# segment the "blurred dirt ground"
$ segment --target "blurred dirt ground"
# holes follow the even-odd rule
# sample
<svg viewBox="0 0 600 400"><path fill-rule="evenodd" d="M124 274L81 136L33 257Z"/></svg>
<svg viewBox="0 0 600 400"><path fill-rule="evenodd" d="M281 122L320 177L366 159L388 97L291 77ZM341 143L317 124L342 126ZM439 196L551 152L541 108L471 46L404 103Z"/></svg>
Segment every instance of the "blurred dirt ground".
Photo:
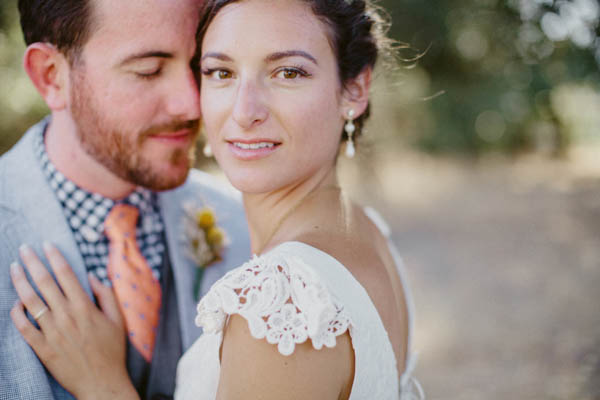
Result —
<svg viewBox="0 0 600 400"><path fill-rule="evenodd" d="M360 201L376 206L389 222L406 264L416 307L415 347L420 355L417 372L429 399L467 400L474 399L600 399L600 152L599 148L575 148L569 160L555 161L534 157L512 160L492 158L474 163L435 159L412 153L379 158L375 164L365 168L344 161L342 179Z"/></svg>

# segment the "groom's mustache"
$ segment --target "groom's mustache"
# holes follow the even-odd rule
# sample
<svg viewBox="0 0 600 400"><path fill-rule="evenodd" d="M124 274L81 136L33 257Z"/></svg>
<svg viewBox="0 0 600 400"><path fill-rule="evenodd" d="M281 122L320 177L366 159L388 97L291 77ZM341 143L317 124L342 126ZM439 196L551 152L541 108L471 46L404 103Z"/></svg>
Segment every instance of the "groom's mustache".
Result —
<svg viewBox="0 0 600 400"><path fill-rule="evenodd" d="M184 130L191 130L194 135L198 134L200 121L198 120L189 120L187 121L177 121L164 124L156 125L142 132L139 136L139 140L141 141L147 137L155 135L172 133Z"/></svg>

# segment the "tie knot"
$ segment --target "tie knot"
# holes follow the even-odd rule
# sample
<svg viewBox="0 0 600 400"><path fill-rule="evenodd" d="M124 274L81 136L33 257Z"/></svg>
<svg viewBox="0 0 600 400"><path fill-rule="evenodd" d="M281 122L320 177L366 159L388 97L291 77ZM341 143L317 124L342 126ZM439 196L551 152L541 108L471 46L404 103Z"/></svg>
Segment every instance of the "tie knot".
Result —
<svg viewBox="0 0 600 400"><path fill-rule="evenodd" d="M136 224L139 214L139 212L137 208L133 206L124 204L120 204L114 206L107 217L104 223L104 227L105 233L110 240L135 239Z"/></svg>

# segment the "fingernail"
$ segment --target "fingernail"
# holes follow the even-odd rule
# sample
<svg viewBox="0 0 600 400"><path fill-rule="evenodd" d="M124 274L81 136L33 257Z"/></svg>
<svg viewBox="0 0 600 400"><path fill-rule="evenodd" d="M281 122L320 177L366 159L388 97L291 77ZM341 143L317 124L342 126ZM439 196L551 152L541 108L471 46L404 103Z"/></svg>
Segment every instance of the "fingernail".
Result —
<svg viewBox="0 0 600 400"><path fill-rule="evenodd" d="M42 246L45 252L49 252L53 250L54 248L54 247L51 243L47 241L43 241Z"/></svg>
<svg viewBox="0 0 600 400"><path fill-rule="evenodd" d="M19 248L19 250L22 256L28 256L32 254L32 249L26 244L22 244Z"/></svg>
<svg viewBox="0 0 600 400"><path fill-rule="evenodd" d="M16 262L12 262L10 266L11 274L16 276L20 274L21 270L20 265Z"/></svg>

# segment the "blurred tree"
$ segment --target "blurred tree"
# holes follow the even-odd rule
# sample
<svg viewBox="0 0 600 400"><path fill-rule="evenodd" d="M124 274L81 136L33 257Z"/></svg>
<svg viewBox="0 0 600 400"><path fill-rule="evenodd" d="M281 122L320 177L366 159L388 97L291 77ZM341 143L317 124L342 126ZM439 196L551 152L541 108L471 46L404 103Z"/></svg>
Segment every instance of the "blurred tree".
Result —
<svg viewBox="0 0 600 400"><path fill-rule="evenodd" d="M427 104L434 122L416 136L415 143L424 149L433 152L458 152L476 154L490 150L511 152L527 150L543 150L554 155L564 154L574 133L598 139L598 119L590 121L583 111L592 97L597 104L600 79L595 55L600 63L600 41L597 37L599 9L597 0L451 0L424 1L420 0L383 0L382 5L389 10L393 21L392 36L418 50L427 50L417 65L427 73L430 84L430 94L445 92ZM567 116L562 105L575 101L583 109ZM575 127L572 122L582 118L585 126ZM582 84L586 88L584 97L581 88Z"/></svg>

